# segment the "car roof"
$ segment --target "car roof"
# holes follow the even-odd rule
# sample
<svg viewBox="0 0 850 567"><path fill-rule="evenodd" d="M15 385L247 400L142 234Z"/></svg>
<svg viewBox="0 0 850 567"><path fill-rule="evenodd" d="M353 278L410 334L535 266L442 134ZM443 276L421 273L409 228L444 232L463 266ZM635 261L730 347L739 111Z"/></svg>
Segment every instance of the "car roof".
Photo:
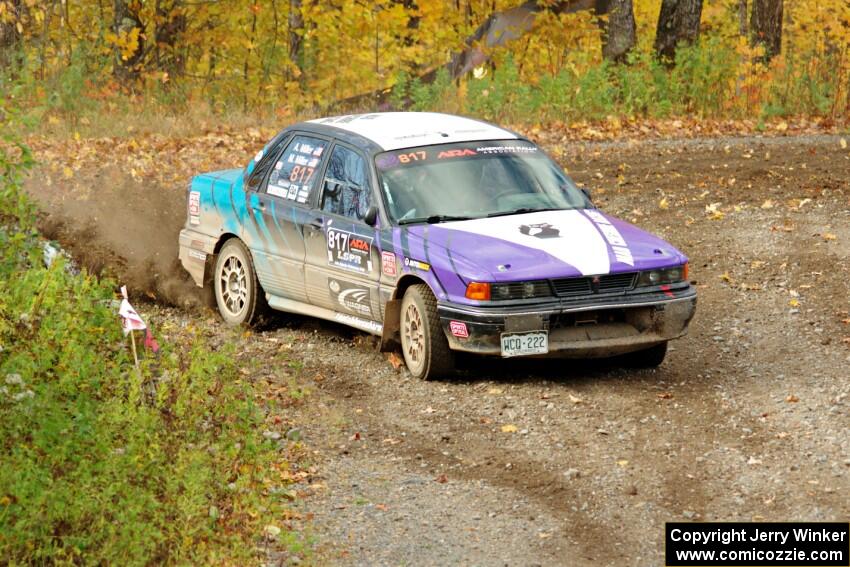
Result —
<svg viewBox="0 0 850 567"><path fill-rule="evenodd" d="M422 112L384 112L338 116L316 119L303 123L317 130L322 130L326 127L338 131L337 136L345 138L358 137L370 142L374 149L386 151L418 146L470 141L521 139L518 135L510 131L482 121L449 114ZM344 132L350 136L339 136Z"/></svg>

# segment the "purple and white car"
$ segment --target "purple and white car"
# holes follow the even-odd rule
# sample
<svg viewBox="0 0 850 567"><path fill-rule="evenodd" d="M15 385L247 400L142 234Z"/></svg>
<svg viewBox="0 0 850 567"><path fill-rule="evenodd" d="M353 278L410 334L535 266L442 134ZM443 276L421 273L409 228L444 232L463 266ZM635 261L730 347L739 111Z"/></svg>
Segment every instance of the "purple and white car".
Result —
<svg viewBox="0 0 850 567"><path fill-rule="evenodd" d="M232 324L252 324L268 308L333 320L379 336L383 350L401 347L407 367L414 376L431 379L453 370L455 351L507 357L526 356L603 357L621 355L631 364L650 367L662 363L668 341L684 335L696 308L696 291L688 282L688 259L670 244L600 210L539 147L515 133L474 119L434 113L377 113L327 118L296 124L279 133L245 168L196 175L188 190L188 220L180 235L179 258L199 286L211 286L223 319Z"/></svg>

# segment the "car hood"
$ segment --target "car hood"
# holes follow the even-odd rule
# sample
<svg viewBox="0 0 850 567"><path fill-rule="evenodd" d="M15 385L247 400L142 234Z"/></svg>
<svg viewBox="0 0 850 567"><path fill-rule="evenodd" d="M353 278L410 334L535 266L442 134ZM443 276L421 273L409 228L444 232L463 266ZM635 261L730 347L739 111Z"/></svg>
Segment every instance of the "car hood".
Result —
<svg viewBox="0 0 850 567"><path fill-rule="evenodd" d="M441 249L452 263L477 268L469 274L457 274L470 280L487 275L491 281L510 281L607 274L650 269L681 264L687 260L683 254L665 241L630 224L593 209L546 211L410 227L410 236L426 239L432 263L437 249Z"/></svg>

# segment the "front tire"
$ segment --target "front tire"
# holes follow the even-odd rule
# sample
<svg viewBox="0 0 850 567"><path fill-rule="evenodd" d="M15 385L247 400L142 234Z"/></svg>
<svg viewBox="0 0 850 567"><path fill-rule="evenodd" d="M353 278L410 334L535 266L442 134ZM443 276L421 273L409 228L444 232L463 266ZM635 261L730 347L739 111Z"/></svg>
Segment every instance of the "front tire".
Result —
<svg viewBox="0 0 850 567"><path fill-rule="evenodd" d="M255 325L268 309L264 293L257 278L249 251L241 241L233 237L223 245L217 257L213 276L215 301L223 320L230 325Z"/></svg>
<svg viewBox="0 0 850 567"><path fill-rule="evenodd" d="M414 377L427 380L446 376L454 370L454 357L440 323L436 307L436 299L426 284L415 284L407 289L402 300L400 318L400 330L402 349L407 368Z"/></svg>

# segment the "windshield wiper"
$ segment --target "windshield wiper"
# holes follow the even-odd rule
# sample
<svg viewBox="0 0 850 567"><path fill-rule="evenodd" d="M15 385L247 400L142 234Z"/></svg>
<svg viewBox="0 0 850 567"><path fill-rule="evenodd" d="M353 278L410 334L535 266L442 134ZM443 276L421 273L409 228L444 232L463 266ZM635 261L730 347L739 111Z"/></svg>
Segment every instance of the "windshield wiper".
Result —
<svg viewBox="0 0 850 567"><path fill-rule="evenodd" d="M426 223L431 224L452 221L469 220L476 217L474 217L455 215L433 215L426 217L422 217L403 219L398 221L399 225L419 223Z"/></svg>
<svg viewBox="0 0 850 567"><path fill-rule="evenodd" d="M521 214L534 212L538 212L558 210L564 210L556 207L542 208L532 208L526 207L524 208L519 208L511 210L492 213L488 214L487 217L492 217L505 216L517 214Z"/></svg>

